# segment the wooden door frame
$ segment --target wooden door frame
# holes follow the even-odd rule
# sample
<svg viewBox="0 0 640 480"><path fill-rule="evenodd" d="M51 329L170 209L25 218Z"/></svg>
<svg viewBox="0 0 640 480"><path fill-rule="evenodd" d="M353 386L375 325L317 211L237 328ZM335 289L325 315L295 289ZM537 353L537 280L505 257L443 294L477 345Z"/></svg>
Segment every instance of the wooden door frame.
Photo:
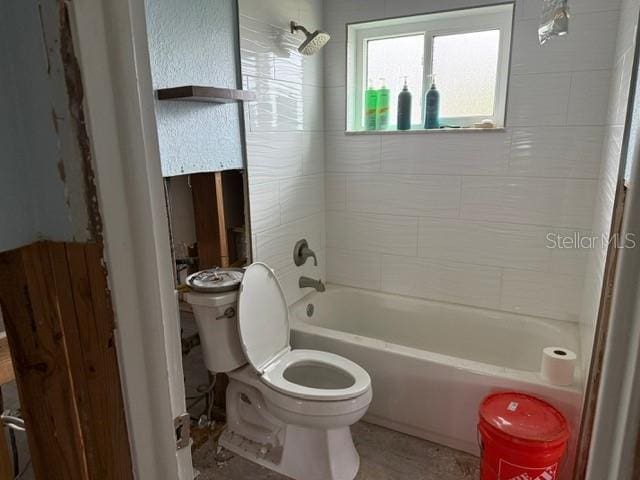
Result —
<svg viewBox="0 0 640 480"><path fill-rule="evenodd" d="M105 255L116 325L115 334L135 476L139 479L193 480L194 476L190 448L176 449L174 419L186 411L180 339L179 312L173 278L168 221L164 196L147 39L144 0L87 0L68 2L75 46L80 65L85 93L85 114L93 153L97 195L102 218Z"/></svg>

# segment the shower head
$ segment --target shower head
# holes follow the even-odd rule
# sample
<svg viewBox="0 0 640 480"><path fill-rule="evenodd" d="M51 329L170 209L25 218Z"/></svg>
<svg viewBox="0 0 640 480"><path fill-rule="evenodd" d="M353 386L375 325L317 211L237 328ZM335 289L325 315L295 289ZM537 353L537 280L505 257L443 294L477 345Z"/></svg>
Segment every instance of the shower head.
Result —
<svg viewBox="0 0 640 480"><path fill-rule="evenodd" d="M330 35L326 32L318 30L312 33L307 30L304 26L300 25L293 21L290 24L292 34L299 30L305 33L306 39L298 49L299 52L304 55L313 55L317 53L327 44L330 39Z"/></svg>

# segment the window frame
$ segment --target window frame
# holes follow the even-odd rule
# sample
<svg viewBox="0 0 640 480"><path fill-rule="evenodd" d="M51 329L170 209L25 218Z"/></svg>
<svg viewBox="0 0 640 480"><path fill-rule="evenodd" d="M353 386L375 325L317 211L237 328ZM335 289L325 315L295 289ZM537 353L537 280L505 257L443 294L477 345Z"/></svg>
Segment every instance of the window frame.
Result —
<svg viewBox="0 0 640 480"><path fill-rule="evenodd" d="M421 119L424 119L424 97L428 89L427 82L433 67L434 37L494 30L500 31L496 85L493 116L474 116L451 118L441 118L441 124L468 127L487 118L491 118L498 129L504 127L506 119L506 105L512 43L512 33L515 8L513 2L495 5L440 12L368 22L355 23L347 25L347 104L346 127L347 131L364 131L364 94L367 88L366 73L368 69L367 44L371 40L418 35L424 35L423 84L419 90L412 89L413 96L419 95L419 103L421 110ZM423 129L423 124L412 124L412 129ZM397 124L394 117L390 122L390 131Z"/></svg>

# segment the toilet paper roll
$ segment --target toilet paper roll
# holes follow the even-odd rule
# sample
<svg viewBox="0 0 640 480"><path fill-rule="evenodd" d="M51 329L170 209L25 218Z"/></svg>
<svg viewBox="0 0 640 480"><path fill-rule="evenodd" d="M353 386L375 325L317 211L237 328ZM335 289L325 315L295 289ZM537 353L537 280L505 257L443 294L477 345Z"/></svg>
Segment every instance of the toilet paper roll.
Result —
<svg viewBox="0 0 640 480"><path fill-rule="evenodd" d="M541 376L548 382L553 385L562 386L566 386L571 385L574 381L574 374L577 360L577 356L573 351L560 347L548 347L543 349L541 371Z"/></svg>

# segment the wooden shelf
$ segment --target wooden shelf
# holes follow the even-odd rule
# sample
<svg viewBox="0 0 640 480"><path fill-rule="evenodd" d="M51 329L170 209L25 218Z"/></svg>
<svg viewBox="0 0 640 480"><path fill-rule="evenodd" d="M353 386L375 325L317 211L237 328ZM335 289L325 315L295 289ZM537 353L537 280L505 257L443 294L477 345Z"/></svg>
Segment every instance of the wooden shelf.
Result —
<svg viewBox="0 0 640 480"><path fill-rule="evenodd" d="M157 96L159 100L187 101L196 102L221 103L230 103L238 101L252 101L256 100L256 93L244 90L199 86L191 86L183 86L171 88L157 89Z"/></svg>

